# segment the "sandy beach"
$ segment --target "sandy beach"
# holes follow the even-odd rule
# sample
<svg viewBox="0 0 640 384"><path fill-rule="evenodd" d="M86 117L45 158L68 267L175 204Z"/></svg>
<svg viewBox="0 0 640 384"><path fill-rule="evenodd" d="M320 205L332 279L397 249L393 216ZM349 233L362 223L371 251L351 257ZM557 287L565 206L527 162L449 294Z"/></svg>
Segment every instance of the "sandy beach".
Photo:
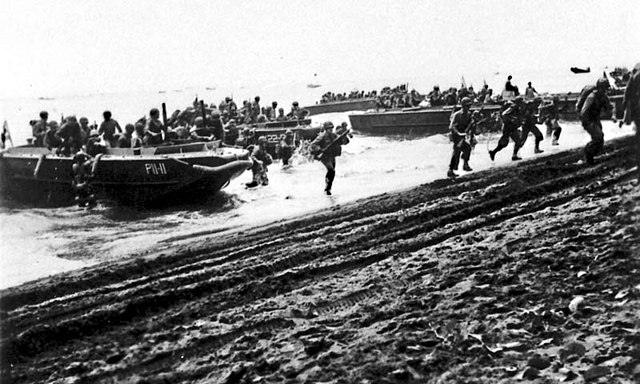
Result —
<svg viewBox="0 0 640 384"><path fill-rule="evenodd" d="M321 383L459 383L512 382L520 380L539 382L601 382L632 383L640 381L640 188L636 185L631 136L609 141L594 167L581 164L581 150L571 150L522 162L516 166L492 168L452 180L438 180L401 192L384 194L336 206L315 213L243 231L229 231L136 258L108 262L3 290L0 300L2 312L2 382L97 383Z"/></svg>
<svg viewBox="0 0 640 384"><path fill-rule="evenodd" d="M0 384L269 384L459 384L512 383L639 384L640 378L640 133L634 107L638 97L635 71L640 55L640 2L599 0L541 1L337 1L268 2L256 0L126 1L3 1L0 45L4 54L0 73L1 175L0 186ZM297 140L326 126L347 124L353 135L336 160L334 185L325 184L327 169L301 145L286 168L279 158L268 167L268 181L253 187L254 172L234 173L245 155L223 156L184 139L206 133L245 149L249 139L235 141L231 117L244 135L268 137L271 148L280 134L266 120L291 128ZM458 105L486 117L497 109L508 132L521 124L525 142L513 135L507 147L494 156L502 135L491 119L478 123L475 147L460 146L468 163L456 169L451 136L474 127L467 116L449 112ZM127 147L131 129L149 145L139 150L96 148L98 140L111 142L123 130L121 147ZM82 144L94 157L90 163L75 154ZM600 152L600 128L587 122L601 116L604 147ZM596 163L582 151L590 140ZM324 112L307 116L304 107ZM616 106L609 112L605 93ZM52 204L65 196L69 204Z"/></svg>

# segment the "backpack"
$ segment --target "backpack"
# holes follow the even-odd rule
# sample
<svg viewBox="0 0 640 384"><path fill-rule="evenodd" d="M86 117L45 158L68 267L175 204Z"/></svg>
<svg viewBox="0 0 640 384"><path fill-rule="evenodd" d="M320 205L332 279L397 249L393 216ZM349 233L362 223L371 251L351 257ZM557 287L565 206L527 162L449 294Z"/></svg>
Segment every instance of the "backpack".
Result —
<svg viewBox="0 0 640 384"><path fill-rule="evenodd" d="M594 85L586 85L582 90L576 104L576 113L580 113L585 102L587 97L595 90L596 90L596 86Z"/></svg>

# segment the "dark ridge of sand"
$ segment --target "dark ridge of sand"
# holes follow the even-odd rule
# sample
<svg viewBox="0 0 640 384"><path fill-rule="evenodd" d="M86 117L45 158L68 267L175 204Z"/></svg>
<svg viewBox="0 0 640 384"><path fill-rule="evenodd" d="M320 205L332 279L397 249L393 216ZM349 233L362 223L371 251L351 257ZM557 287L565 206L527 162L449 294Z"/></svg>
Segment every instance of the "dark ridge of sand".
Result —
<svg viewBox="0 0 640 384"><path fill-rule="evenodd" d="M2 383L116 383L302 383L402 383L406 382L459 383L513 382L518 380L634 383L640 380L640 188L635 184L633 139L628 137L608 143L596 166L577 164L582 152L570 151L508 167L475 173L456 180L441 180L399 193L384 194L300 218L247 231L208 237L165 253L101 265L48 278L0 292Z"/></svg>

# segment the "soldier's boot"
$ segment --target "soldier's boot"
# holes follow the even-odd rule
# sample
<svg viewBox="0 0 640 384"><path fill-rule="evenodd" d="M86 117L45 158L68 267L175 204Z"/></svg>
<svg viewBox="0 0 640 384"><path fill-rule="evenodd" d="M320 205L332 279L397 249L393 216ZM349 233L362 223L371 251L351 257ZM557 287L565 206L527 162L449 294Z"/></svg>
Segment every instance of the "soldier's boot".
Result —
<svg viewBox="0 0 640 384"><path fill-rule="evenodd" d="M595 163L595 159L593 155L589 152L588 151L585 155L586 164L590 165L594 165Z"/></svg>
<svg viewBox="0 0 640 384"><path fill-rule="evenodd" d="M472 171L472 169L469 165L468 161L465 160L463 166L463 170L468 172Z"/></svg>
<svg viewBox="0 0 640 384"><path fill-rule="evenodd" d="M540 141L536 141L535 146L534 153L537 154L545 152L539 148Z"/></svg>
<svg viewBox="0 0 640 384"><path fill-rule="evenodd" d="M333 180L334 178L331 176L327 176L325 179L325 190L324 190L327 195L331 195L332 194L331 191Z"/></svg>
<svg viewBox="0 0 640 384"><path fill-rule="evenodd" d="M516 147L514 150L512 157L512 161L515 161L522 160L522 158L518 156L518 153L519 147Z"/></svg>

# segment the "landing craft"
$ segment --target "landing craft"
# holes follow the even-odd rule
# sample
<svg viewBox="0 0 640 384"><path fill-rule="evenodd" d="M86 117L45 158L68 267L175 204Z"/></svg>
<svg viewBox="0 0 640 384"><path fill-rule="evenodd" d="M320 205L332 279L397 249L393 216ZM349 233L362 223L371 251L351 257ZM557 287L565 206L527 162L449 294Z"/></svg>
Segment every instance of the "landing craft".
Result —
<svg viewBox="0 0 640 384"><path fill-rule="evenodd" d="M356 131L383 135L388 134L431 135L447 133L449 129L450 117L455 108L452 106L445 106L441 107L429 107L425 108L419 107L400 109L396 109L385 111L374 111L356 114L356 113L348 115L352 128ZM472 111L478 110L484 118L490 117L493 112L498 112L502 109L500 105L476 105L472 107Z"/></svg>
<svg viewBox="0 0 640 384"><path fill-rule="evenodd" d="M105 153L92 158L90 182L97 198L115 200L124 205L167 205L183 201L189 196L208 196L220 190L252 166L248 151L235 148L219 147L219 142L210 142L166 146L135 148L107 148ZM0 193L6 200L18 200L40 206L70 205L74 201L75 192L72 186L74 158L57 155L55 151L47 148L27 145L3 150L0 154Z"/></svg>

